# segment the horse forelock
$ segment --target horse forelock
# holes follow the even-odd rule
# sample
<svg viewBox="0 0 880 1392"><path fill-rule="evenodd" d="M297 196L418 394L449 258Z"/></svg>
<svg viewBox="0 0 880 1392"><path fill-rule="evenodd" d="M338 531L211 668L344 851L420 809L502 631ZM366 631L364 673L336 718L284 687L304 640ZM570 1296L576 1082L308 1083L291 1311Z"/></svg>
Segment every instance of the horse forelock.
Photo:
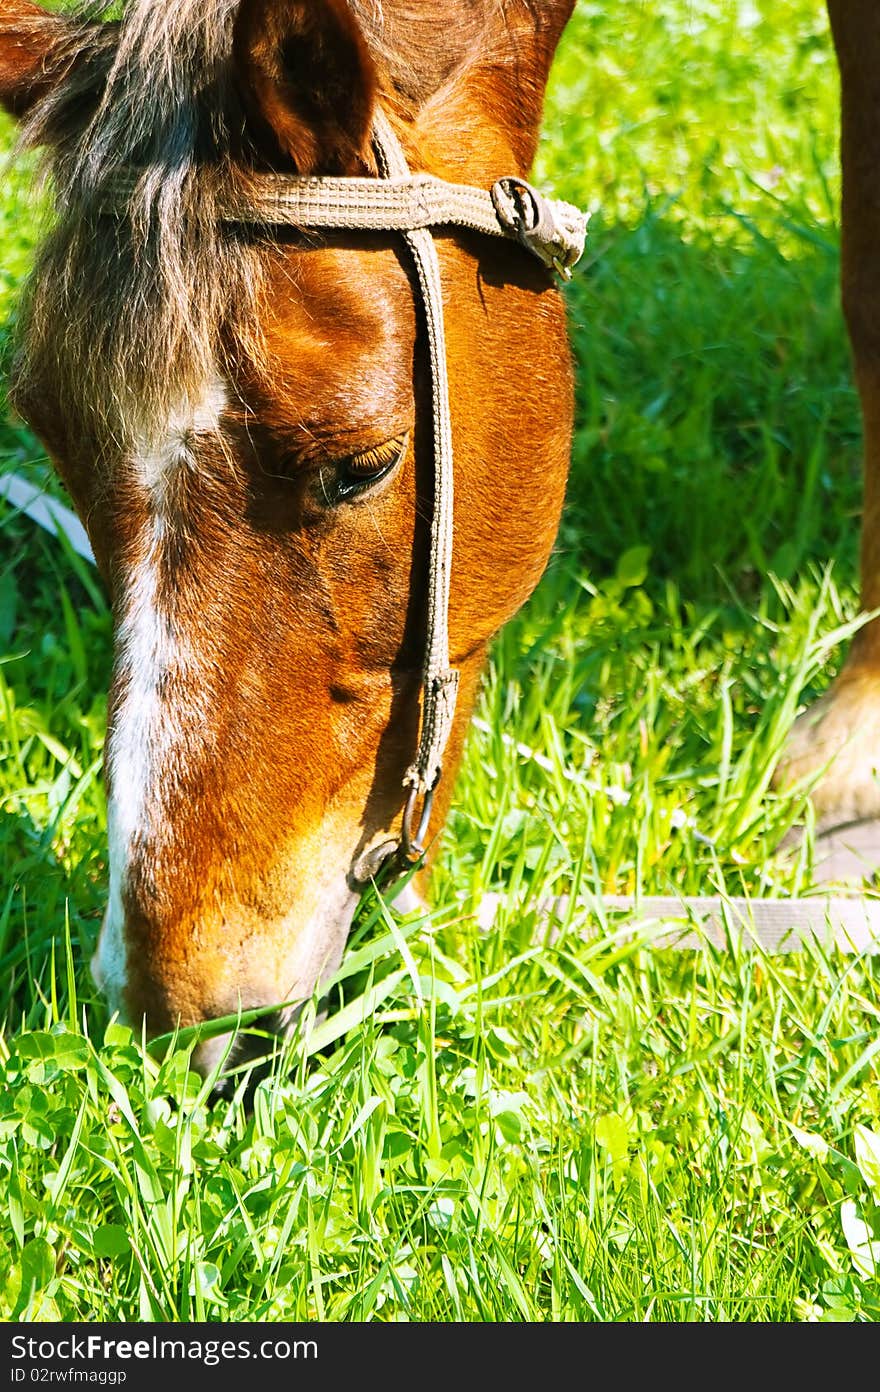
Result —
<svg viewBox="0 0 880 1392"><path fill-rule="evenodd" d="M234 305L236 326L247 335L259 324L260 261L249 244L226 231L217 215L216 193L230 155L230 121L236 119L228 77L235 0L175 0L175 5L130 0L118 25L92 25L79 32L80 59L71 78L63 82L37 107L24 130L24 140L43 147L55 194L56 219L38 255L24 307L16 389L23 398L38 398L49 384L67 421L95 433L115 452L150 439L181 401L197 401L221 358L220 341ZM123 207L118 207L114 184L131 167L144 171Z"/></svg>

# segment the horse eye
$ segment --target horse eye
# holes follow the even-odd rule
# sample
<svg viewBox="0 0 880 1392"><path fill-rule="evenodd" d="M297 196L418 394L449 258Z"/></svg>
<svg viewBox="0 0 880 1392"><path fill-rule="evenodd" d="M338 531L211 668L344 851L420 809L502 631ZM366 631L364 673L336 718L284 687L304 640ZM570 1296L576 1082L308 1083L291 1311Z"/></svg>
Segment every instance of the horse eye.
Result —
<svg viewBox="0 0 880 1392"><path fill-rule="evenodd" d="M328 503L335 504L347 501L368 490L393 472L405 456L410 437L406 434L365 451L347 457L337 462L332 470L321 470L321 486Z"/></svg>

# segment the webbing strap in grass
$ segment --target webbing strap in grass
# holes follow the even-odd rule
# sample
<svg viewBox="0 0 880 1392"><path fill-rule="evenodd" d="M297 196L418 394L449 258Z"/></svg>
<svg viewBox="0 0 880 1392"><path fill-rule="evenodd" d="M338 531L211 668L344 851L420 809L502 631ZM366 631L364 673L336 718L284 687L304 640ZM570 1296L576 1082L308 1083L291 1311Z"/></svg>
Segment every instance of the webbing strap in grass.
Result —
<svg viewBox="0 0 880 1392"><path fill-rule="evenodd" d="M573 908L567 895L546 902L543 907L547 920L589 919L589 929L598 932L604 918L618 927L630 922L638 932L656 927L657 931L645 934L650 947L695 950L708 945L723 949L736 942L746 947L754 946L774 955L799 951L814 945L854 954L880 954L880 900L853 896L818 895L806 898L723 898L719 896L677 897L608 895L579 899ZM501 894L484 895L479 914L480 923L488 927L494 920L503 901Z"/></svg>

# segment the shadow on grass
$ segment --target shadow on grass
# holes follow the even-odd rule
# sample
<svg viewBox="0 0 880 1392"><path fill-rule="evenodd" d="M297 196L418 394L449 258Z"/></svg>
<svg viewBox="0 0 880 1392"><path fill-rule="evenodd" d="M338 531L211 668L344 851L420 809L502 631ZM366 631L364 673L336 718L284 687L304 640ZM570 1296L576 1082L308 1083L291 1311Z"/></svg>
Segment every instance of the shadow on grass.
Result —
<svg viewBox="0 0 880 1392"><path fill-rule="evenodd" d="M687 240L679 221L651 208L636 228L593 226L587 263L576 273L570 292L572 338L578 374L576 429L566 511L559 546L596 575L613 573L621 554L635 547L649 547L651 578L675 578L688 600L714 600L729 583L745 598L757 592L767 572L792 581L807 564L835 562L839 583L854 581L861 491L859 415L839 302L837 233L780 220L778 244L744 223L738 243Z"/></svg>

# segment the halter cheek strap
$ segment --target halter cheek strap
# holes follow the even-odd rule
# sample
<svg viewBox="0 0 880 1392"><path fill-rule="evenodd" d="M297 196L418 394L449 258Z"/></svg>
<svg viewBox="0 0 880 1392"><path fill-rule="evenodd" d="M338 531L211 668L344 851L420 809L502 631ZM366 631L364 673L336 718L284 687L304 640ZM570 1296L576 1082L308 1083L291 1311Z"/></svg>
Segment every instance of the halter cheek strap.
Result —
<svg viewBox="0 0 880 1392"><path fill-rule="evenodd" d="M291 226L301 230L376 230L400 232L409 246L415 266L425 320L430 360L434 455L434 501L431 533L420 736L416 756L402 780L407 791L400 845L389 842L378 851L370 870L399 850L405 862L416 862L424 855L433 799L454 719L459 675L450 665L448 619L453 537L453 449L440 269L432 228L453 225L518 242L547 268L567 280L585 245L587 218L572 205L545 197L517 175L500 179L488 191L410 172L402 146L383 111L376 109L372 138L381 177L301 177L281 175L253 175L244 190L231 190L220 214L226 222L270 227ZM124 208L143 172L133 170L118 180L108 194L108 212Z"/></svg>
<svg viewBox="0 0 880 1392"><path fill-rule="evenodd" d="M426 646L422 678L422 717L418 753L403 778L408 792L402 824L401 852L406 861L418 860L424 852L434 790L441 776L443 755L453 724L460 673L450 666L448 620L454 508L454 459L439 259L430 228L421 226L402 233L412 253L421 292L429 348L434 450L434 492L428 581ZM386 118L380 111L374 121L374 144L383 178L409 179L409 169L402 147ZM415 821L419 796L423 798L421 815Z"/></svg>

